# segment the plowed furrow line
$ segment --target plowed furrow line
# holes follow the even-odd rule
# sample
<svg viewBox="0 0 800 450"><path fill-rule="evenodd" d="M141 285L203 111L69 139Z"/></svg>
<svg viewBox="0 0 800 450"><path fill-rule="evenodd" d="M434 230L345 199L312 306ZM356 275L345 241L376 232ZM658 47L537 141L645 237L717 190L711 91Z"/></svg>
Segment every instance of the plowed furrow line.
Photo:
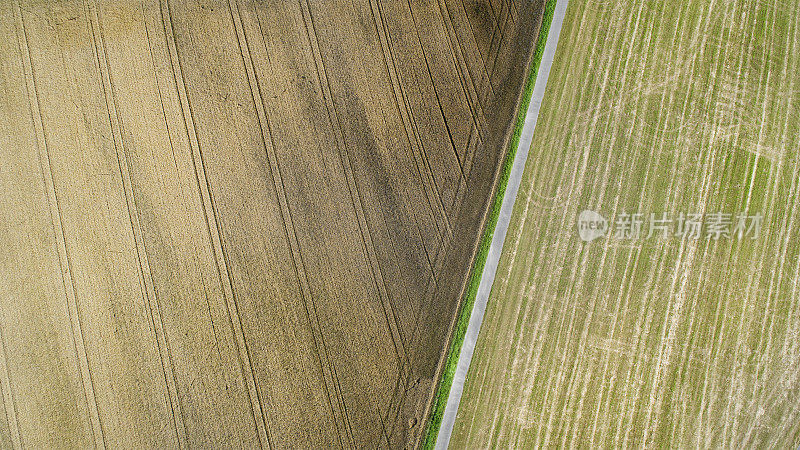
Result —
<svg viewBox="0 0 800 450"><path fill-rule="evenodd" d="M62 281L69 313L73 342L79 367L84 395L89 412L92 432L96 447L105 448L104 436L86 351L86 346L77 304L77 293L75 288L70 259L65 242L66 238L58 196L55 190L54 176L50 162L47 139L45 134L31 58L23 13L18 0L14 0L18 40L25 74L28 100L35 129L43 179L47 191L52 225L58 253Z"/></svg>
<svg viewBox="0 0 800 450"><path fill-rule="evenodd" d="M11 385L8 361L8 354L2 329L0 329L0 386L2 389L2 400L5 413L5 417L10 433L10 438L13 448L18 449L22 448L22 441L17 418L17 410Z"/></svg>
<svg viewBox="0 0 800 450"><path fill-rule="evenodd" d="M217 217L204 162L195 125L195 121L188 96L186 82L177 50L174 26L169 9L168 0L159 0L161 15L174 78L180 102L180 106L191 150L191 155L208 234L212 245L217 274L223 291L231 326L234 332L241 373L247 386L247 392L252 408L251 413L256 424L260 446L270 446L266 421L255 381L255 376L237 307L230 275L222 242L223 236Z"/></svg>
<svg viewBox="0 0 800 450"><path fill-rule="evenodd" d="M472 36L472 43L477 50L481 65L482 65L482 70L484 74L490 74L490 66L487 65L487 61L491 58L491 54L484 55L481 51L481 49L477 42L475 30L463 0L459 0L460 8L463 12L470 31L470 36ZM494 40L497 30L496 18L494 16L494 12L492 9L492 15L491 19L493 24L490 42L494 42ZM491 89L491 83L488 83L489 88ZM491 7L491 2L489 2L489 3Z"/></svg>
<svg viewBox="0 0 800 450"><path fill-rule="evenodd" d="M385 280L381 272L368 224L365 216L363 204L353 172L338 115L332 100L331 88L316 39L316 32L310 10L306 1L301 1L301 8L306 25L308 38L313 52L320 85L322 88L330 123L336 135L336 143L342 165L344 169L352 204L357 214L361 234L362 248L366 253L369 260L373 282L380 295L384 313L398 360L400 372L397 377L402 377L404 372L408 370L408 359L399 329L398 319L385 285Z"/></svg>
<svg viewBox="0 0 800 450"><path fill-rule="evenodd" d="M551 368L547 377L545 402L558 401L562 397L561 388L571 367L572 360L568 359L565 364L560 365L556 368ZM555 345L559 347L567 347L566 342L574 325L577 303L565 302L556 316L562 318L556 326L557 331ZM575 186L580 191L582 189L588 167L587 161L592 140L602 138L601 133L592 133L584 150L582 161L576 165L569 177L569 186ZM547 418L540 418L539 430L536 435L543 437L542 446L547 447L555 436L557 415L556 408L551 408ZM596 102L602 102L609 93L608 88L611 72L615 67L609 63L605 68L599 90L595 88ZM631 19L636 12L631 10L627 20L615 28L614 36L611 40L614 48L632 23ZM547 280L544 285L545 292L551 292L552 286L559 275L564 275L555 267L556 261L552 261L548 270ZM568 263L566 259L569 255L563 250L571 237L561 234L556 240L556 248L562 250L558 253L564 255L565 260L558 262L561 267ZM561 216L551 216L553 220L560 224L560 229L565 229L566 220L571 220L575 216L565 214ZM574 276L579 254L574 254L569 272L572 276L570 284L574 282ZM558 172L550 183L554 184L561 180L563 175ZM595 130L598 118L594 118L587 130ZM548 226L549 231L558 228ZM551 393L555 400L550 400ZM546 429L546 433L541 432Z"/></svg>
<svg viewBox="0 0 800 450"><path fill-rule="evenodd" d="M788 251L792 236L791 231L795 229L799 213L798 202L791 202L791 209L787 211L783 221L780 235L781 248L778 259L779 263L777 269L770 278L770 284L767 296L768 300L779 295L781 290L779 277L786 276L784 267L788 259ZM787 72L790 55L795 55L795 47L798 42L797 35L799 28L800 16L794 13L795 21L793 25L795 40L791 39L792 33L787 33L784 48L786 52L781 78L784 85L788 80L789 84L787 91L794 92L797 78L789 75L797 72L797 58L792 61L792 68ZM754 394L762 394L757 397L761 399L756 407L761 408L774 403L774 398L782 394L785 399L785 387L780 385L772 385L768 394L766 383L763 390L754 390ZM795 156L792 160L792 170L788 172L791 185L788 194L789 198L795 198L798 194L798 181L800 177L800 159ZM772 348L774 319L770 324L767 343L763 343L765 323L762 323L761 337L759 343L758 349L767 349ZM777 141L780 146L787 142L790 115L786 113L781 133ZM763 376L768 364L766 353L762 353L757 364L756 373L756 379ZM788 311L798 312L796 289L796 285L789 297L794 299ZM744 440L747 444L756 428L754 421L750 426ZM785 111L792 111L793 97L789 95L786 99ZM798 280L798 271L800 271L800 258L798 264L791 279ZM787 333L782 348L786 348L792 333ZM788 357L793 353L784 351L784 356ZM798 336L798 328L793 328L794 334ZM781 157L779 167L785 160ZM793 357L797 362L796 352ZM791 371L791 364L787 365Z"/></svg>
<svg viewBox="0 0 800 450"><path fill-rule="evenodd" d="M728 400L723 417L724 425L722 439L723 445L733 445L731 429L737 430L742 410L745 402L744 393L746 381L749 381L749 374L744 374L745 366L740 366L738 373L734 372L734 382L729 384ZM759 88L764 87L764 91L756 94L756 105L760 97L762 104L762 111L757 144L757 148L761 148L765 141L764 128L767 121L768 101L771 84L770 80L773 73L769 63L762 65L759 75ZM743 309L747 311L752 309L756 306L750 304L750 299L755 297L755 280L759 280L758 274L763 273L765 261L770 260L774 264L772 256L779 252L779 248L770 248L766 242L761 245L762 249L757 264L752 264L749 277ZM739 324L735 346L734 359L739 360L743 350L743 336L748 341L752 338L753 326L755 319L754 314L742 314ZM768 189L764 196L770 200L766 211L774 211L775 203L778 197L775 193L778 179L776 169L782 166L782 154L777 162L770 167L769 178L767 182ZM750 182L742 210L749 210L760 154L756 153L750 172ZM769 61L773 46L774 33L770 33L767 48L767 61ZM773 299L768 295L765 310L769 311ZM736 254L733 259L738 261L741 247L737 247ZM763 324L759 335L763 338L765 329ZM733 301L734 297L729 293L727 297L728 301ZM774 28L774 14L772 14L772 24ZM742 134L737 132L737 141ZM745 327L745 316L747 316L747 324ZM757 380L753 379L754 387ZM748 56L754 52L748 51ZM762 317L766 320L767 314ZM776 239L775 244L780 243ZM764 38L766 37L766 26Z"/></svg>
<svg viewBox="0 0 800 450"><path fill-rule="evenodd" d="M131 182L129 162L126 153L121 120L118 112L106 49L104 44L97 5L91 4L86 0L84 3L89 21L93 44L93 49L105 99L110 128L117 157L117 162L125 194L132 234L135 240L137 257L139 264L139 275L149 319L156 338L157 350L159 354L162 372L168 393L168 400L176 435L181 448L186 448L186 433L171 361L170 350L165 340L164 329L142 232L134 194Z"/></svg>
<svg viewBox="0 0 800 450"><path fill-rule="evenodd" d="M473 122L479 133L481 140L485 140L487 133L486 126L487 122L477 92L474 79L470 71L464 55L464 50L452 23L452 19L446 4L446 0L438 0L439 10L439 14L442 19L447 37L447 42L450 50L449 54L453 56L453 63L456 70L460 75L459 80L462 86L462 90L466 98L467 103L472 114Z"/></svg>
<svg viewBox="0 0 800 450"><path fill-rule="evenodd" d="M363 201L354 177L339 118L332 100L330 85L316 41L315 40L313 46L315 59L319 56L317 70L321 75L320 84L325 92L325 99L329 101L328 112L332 114L331 123L337 134L337 144L348 179L351 197L351 202L359 218L359 225L362 238L362 245L370 263L372 280L380 295L385 315L401 369L406 362L404 345L400 337L398 319L385 285L385 280L382 274L368 223L364 211ZM304 0L303 7L303 12L308 14L307 22L309 36L316 38L312 16Z"/></svg>
<svg viewBox="0 0 800 450"><path fill-rule="evenodd" d="M451 232L440 190L436 185L427 155L416 128L411 110L398 75L390 38L383 16L379 0L370 0L370 4L377 34L383 51L384 63L392 84L395 105L404 125L405 134L415 163L415 167L419 182L423 185L432 215L437 218L435 222L440 234L449 237Z"/></svg>
<svg viewBox="0 0 800 450"><path fill-rule="evenodd" d="M732 303L729 296L724 295L720 292L715 292L719 298L717 307L719 324L715 323L715 328L719 329L714 348L713 359L709 359L710 364L706 372L706 377L700 413L709 419L713 421L713 412L718 408L716 404L719 399L711 394L719 391L719 382L736 383L730 380L731 374L725 372L730 368L724 364L720 364L718 360L721 351L726 351L722 341L726 335L732 333L739 334L728 330L728 325L731 321L730 315L736 313L736 303ZM733 43L741 43L738 39L746 28L746 24L753 18L751 14L738 14L738 8L742 7L742 2L736 2L733 6L733 10L727 15L725 20L737 20L737 27L732 29L726 37ZM743 69L746 77L749 73L750 52L744 52L746 56L741 53L737 59L737 78L742 77ZM719 438L711 427L707 427L704 437L705 445L714 445L714 439ZM747 308L747 298L741 310L742 315ZM730 50L731 45L727 45L724 52L726 56ZM718 66L714 73L720 73L724 69ZM740 329L742 323L737 324L738 332L745 332ZM720 113L715 115L721 119L725 116ZM740 136L737 132L737 145ZM704 274L709 270L706 265Z"/></svg>
<svg viewBox="0 0 800 450"><path fill-rule="evenodd" d="M610 406L611 392L616 388L614 376L611 381L607 387L600 392L592 423L592 439L596 436L598 423L601 419L601 404L606 411ZM618 301L616 310L612 315L612 324L610 334L613 338L618 332L618 327L621 321L620 317L624 313L622 308L627 307L631 300L632 287L629 283L626 290L628 294ZM670 93L666 109L664 104L667 99L667 90L663 90L660 101L658 124L662 123L661 117L661 113L666 110L667 114L663 121L666 125L672 112L672 104L676 97ZM661 254L645 285L652 286L656 279L660 279L664 269L665 255ZM611 354L605 353L603 361L602 379L607 379L609 375L609 368L611 364ZM601 431L600 443L605 441L610 423L605 419ZM622 358L617 358L615 366L611 373L615 374L621 370L619 366ZM680 26L675 28L673 35L673 40L684 27ZM675 177L671 177L669 191L673 191L675 184ZM611 283L609 282L606 289L606 295L610 295ZM663 148L663 141L658 149L659 159ZM674 195L669 208L675 208ZM664 131L664 127L659 127L661 136ZM648 52L645 58L649 58L652 52ZM674 165L672 174L676 172ZM658 141L658 135L653 139ZM661 23L660 19L655 21Z"/></svg>

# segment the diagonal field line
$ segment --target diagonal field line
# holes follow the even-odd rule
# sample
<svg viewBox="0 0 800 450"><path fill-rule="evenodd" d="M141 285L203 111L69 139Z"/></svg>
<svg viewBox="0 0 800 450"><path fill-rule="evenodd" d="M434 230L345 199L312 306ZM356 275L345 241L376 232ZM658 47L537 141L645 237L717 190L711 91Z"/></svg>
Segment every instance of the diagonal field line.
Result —
<svg viewBox="0 0 800 450"><path fill-rule="evenodd" d="M557 0L549 32L524 122L515 156L493 236L487 255L486 262L482 273L473 308L463 342L435 446L436 450L444 450L448 446L462 395L466 376L474 351L477 339L495 276L514 205L529 151L545 89L555 53L567 5L569 0Z"/></svg>

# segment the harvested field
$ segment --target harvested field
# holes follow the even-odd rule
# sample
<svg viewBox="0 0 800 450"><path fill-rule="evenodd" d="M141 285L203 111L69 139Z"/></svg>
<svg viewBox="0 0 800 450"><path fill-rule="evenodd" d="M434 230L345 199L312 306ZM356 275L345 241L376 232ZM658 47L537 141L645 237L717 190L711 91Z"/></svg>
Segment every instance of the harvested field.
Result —
<svg viewBox="0 0 800 450"><path fill-rule="evenodd" d="M738 0L727 2L707 0L696 2L642 2L608 1L570 2L522 182L450 442L453 448L613 447L796 448L800 443L800 242L797 227L800 220L800 88L800 2ZM586 243L578 236L578 217L585 209L597 212L609 221L605 236ZM705 215L699 239L676 235L679 213ZM763 215L759 234L736 236L737 214ZM614 234L625 226L624 214L643 213L642 236ZM670 214L675 223L649 237L650 214ZM730 236L714 237L715 213L731 213Z"/></svg>
<svg viewBox="0 0 800 450"><path fill-rule="evenodd" d="M357 1L77 1L11 0L0 2L0 300L1 447L119 447L128 448L226 446L263 447L405 447L418 443L445 347L509 137L542 3L497 0Z"/></svg>

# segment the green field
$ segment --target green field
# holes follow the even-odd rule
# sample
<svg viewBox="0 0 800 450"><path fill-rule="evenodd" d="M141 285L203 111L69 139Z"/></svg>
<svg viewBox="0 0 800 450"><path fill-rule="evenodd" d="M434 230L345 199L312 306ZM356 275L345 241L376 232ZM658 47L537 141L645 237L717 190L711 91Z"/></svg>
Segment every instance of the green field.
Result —
<svg viewBox="0 0 800 450"><path fill-rule="evenodd" d="M755 1L637 2L595 0L570 3L504 249L462 399L451 442L453 448L498 447L758 447L796 448L800 441L800 247L798 236L800 183L800 2ZM582 210L594 210L608 219L611 233L588 244L578 237L577 219ZM615 238L616 220L637 213L643 214L642 237L626 239ZM681 213L705 215L699 239L675 235ZM764 215L759 234L736 237L737 214ZM649 214L667 213L674 222L648 239ZM730 213L729 237L713 238L714 213Z"/></svg>

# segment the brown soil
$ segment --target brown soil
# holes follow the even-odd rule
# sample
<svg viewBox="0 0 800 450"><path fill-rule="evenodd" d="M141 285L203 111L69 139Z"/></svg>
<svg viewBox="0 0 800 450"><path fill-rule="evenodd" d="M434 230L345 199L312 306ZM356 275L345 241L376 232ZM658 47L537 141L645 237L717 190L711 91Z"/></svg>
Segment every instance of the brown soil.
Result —
<svg viewBox="0 0 800 450"><path fill-rule="evenodd" d="M0 420L0 447L175 447L196 446L295 447L400 447L417 445L442 355L482 225L514 116L541 2L490 0L230 1L13 1L0 2L0 286L0 382L3 398Z"/></svg>

